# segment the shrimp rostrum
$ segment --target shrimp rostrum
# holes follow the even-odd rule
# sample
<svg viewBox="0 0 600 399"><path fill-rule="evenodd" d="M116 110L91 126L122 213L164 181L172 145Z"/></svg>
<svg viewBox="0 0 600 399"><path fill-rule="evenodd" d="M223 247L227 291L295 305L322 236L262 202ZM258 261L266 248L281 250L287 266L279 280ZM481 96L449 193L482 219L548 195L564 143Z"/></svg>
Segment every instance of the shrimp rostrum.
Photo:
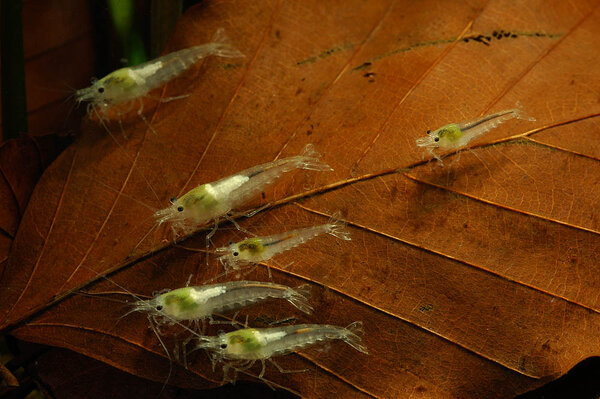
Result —
<svg viewBox="0 0 600 399"><path fill-rule="evenodd" d="M349 232L346 228L345 223L339 220L340 213L336 212L326 224L299 229L268 236L248 238L238 242L232 242L227 246L215 249L215 252L222 255L218 258L228 272L230 269L237 270L242 266L251 263L257 263L265 261L282 252L286 251L302 244L322 234L326 233L343 240L351 240Z"/></svg>
<svg viewBox="0 0 600 399"><path fill-rule="evenodd" d="M75 98L77 103L88 102L88 113L93 110L99 115L98 111L104 115L112 106L140 99L140 107L138 114L142 116L143 106L141 99L154 89L158 88L182 73L201 59L211 55L215 56L232 58L245 56L231 45L222 27L216 33L210 43L192 47L173 52L133 67L127 67L119 69L98 80L93 80L91 86L76 91ZM183 97L183 96L160 100L164 102Z"/></svg>
<svg viewBox="0 0 600 399"><path fill-rule="evenodd" d="M314 149L312 145L307 144L302 155L281 159L253 167L211 183L201 185L191 190L179 198L171 197L171 206L158 211L153 215L159 225L170 221L175 234L177 230L187 233L194 231L196 227L204 225L212 221L218 222L221 217L228 218L228 214L233 210L239 208L258 195L284 173L297 169L324 171L333 171L331 167L320 161L320 156Z"/></svg>
<svg viewBox="0 0 600 399"><path fill-rule="evenodd" d="M531 117L524 113L519 107L520 103L517 103L517 108L501 111L465 122L448 124L434 131L428 130L426 136L416 140L417 146L427 148L428 152L438 160L443 163L440 157L433 151L438 148L444 150L456 150L465 146L473 139L495 128L502 123L508 120L515 118L530 121L535 121L535 118Z"/></svg>
<svg viewBox="0 0 600 399"><path fill-rule="evenodd" d="M207 336L197 337L198 341L194 349L206 349L213 362L213 370L218 362L224 362L224 381L235 382L237 372L249 369L259 360L262 364L262 369L257 378L263 379L266 367L265 361L268 361L275 365L281 372L295 372L288 370L284 370L271 358L288 354L301 349L334 340L341 340L360 352L368 354L367 348L362 344L362 322L354 322L345 328L331 325L304 324L271 328L246 328L227 333L222 333L217 336ZM234 372L232 376L228 376L230 369ZM307 370L294 370L298 372Z"/></svg>

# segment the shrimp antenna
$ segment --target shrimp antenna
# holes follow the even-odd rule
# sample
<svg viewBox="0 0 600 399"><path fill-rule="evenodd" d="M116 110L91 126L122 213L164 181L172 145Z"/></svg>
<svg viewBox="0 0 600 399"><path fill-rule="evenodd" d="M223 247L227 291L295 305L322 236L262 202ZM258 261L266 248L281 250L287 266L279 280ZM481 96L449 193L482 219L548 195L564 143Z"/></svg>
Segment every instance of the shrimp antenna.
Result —
<svg viewBox="0 0 600 399"><path fill-rule="evenodd" d="M135 160L127 153L125 149L118 141L104 122L104 120L98 112L97 107L91 106L94 112L100 123L107 132L112 139L122 151L126 157L133 161ZM140 170L140 174L146 183L148 187L152 193L155 197L158 203L161 202L159 198L144 174Z"/></svg>
<svg viewBox="0 0 600 399"><path fill-rule="evenodd" d="M167 348L163 341L160 337L158 331L151 318L150 315L147 315L151 328L156 336L159 342L166 354L169 360L169 370L168 375L158 395L159 398L160 396L164 390L171 376L173 368L173 361L171 357L170 353Z"/></svg>

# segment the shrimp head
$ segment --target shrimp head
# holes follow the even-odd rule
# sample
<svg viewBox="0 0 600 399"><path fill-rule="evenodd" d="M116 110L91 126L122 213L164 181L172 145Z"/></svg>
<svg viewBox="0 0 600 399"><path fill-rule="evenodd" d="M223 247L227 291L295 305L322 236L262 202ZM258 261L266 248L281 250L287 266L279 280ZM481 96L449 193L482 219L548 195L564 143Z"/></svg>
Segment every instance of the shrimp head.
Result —
<svg viewBox="0 0 600 399"><path fill-rule="evenodd" d="M158 223L161 224L168 221L174 223L175 225L180 224L187 220L191 220L197 224L202 224L214 219L221 215L225 214L231 209L221 200L219 200L219 193L215 190L211 184L205 184L192 189L180 198L171 197L171 206L155 212L154 216Z"/></svg>
<svg viewBox="0 0 600 399"><path fill-rule="evenodd" d="M429 149L442 148L454 148L463 135L462 131L457 124L449 124L434 131L428 130L427 132L427 136L417 139L416 142L417 146L421 147L425 147Z"/></svg>

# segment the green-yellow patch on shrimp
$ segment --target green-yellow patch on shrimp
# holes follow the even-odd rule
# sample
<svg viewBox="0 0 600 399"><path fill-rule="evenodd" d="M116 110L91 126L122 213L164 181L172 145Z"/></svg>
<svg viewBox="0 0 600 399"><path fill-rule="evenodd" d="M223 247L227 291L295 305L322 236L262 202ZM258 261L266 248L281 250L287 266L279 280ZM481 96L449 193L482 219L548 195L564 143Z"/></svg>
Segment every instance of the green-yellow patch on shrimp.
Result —
<svg viewBox="0 0 600 399"><path fill-rule="evenodd" d="M229 352L240 355L239 354L255 352L259 351L262 347L260 340L260 334L257 329L247 328L249 329L244 329L233 332L228 335L228 340Z"/></svg>
<svg viewBox="0 0 600 399"><path fill-rule="evenodd" d="M417 146L427 148L430 154L442 163L441 159L433 150L439 148L445 150L456 150L465 146L473 139L487 132L508 120L515 118L531 121L536 119L527 115L520 108L520 104L517 102L517 107L513 109L505 110L494 113L465 122L448 124L434 131L428 130L426 136L416 140Z"/></svg>
<svg viewBox="0 0 600 399"><path fill-rule="evenodd" d="M259 254L265 251L265 247L261 238L249 238L251 239L246 239L238 243L238 248L241 253L248 252L253 255Z"/></svg>
<svg viewBox="0 0 600 399"><path fill-rule="evenodd" d="M232 242L226 247L217 248L215 252L220 255L219 260L227 270L233 269L237 270L242 265L249 263L257 263L266 261L278 254L293 248L326 233L343 240L350 240L350 236L344 222L339 220L340 213L336 212L326 224L308 227L285 232L269 236L248 238L236 243Z"/></svg>

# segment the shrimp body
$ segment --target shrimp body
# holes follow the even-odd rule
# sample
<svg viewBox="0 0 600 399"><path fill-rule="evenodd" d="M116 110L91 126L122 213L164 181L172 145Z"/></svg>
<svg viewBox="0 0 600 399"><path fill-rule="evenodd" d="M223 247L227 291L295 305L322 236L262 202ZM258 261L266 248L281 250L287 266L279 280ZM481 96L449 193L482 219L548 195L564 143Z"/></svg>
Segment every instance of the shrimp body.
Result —
<svg viewBox="0 0 600 399"><path fill-rule="evenodd" d="M429 130L426 136L416 140L417 146L427 148L430 154L434 156L441 161L438 155L433 152L434 149L439 148L446 150L453 150L461 148L467 145L473 139L491 130L506 121L515 118L531 121L535 121L535 118L528 116L520 108L515 108L491 114L465 122L449 124L442 127L434 131Z"/></svg>
<svg viewBox="0 0 600 399"><path fill-rule="evenodd" d="M149 300L139 300L134 305L136 311L142 311L155 316L160 316L171 322L186 320L202 320L208 318L213 314L236 309L271 299L285 299L302 312L309 313L313 310L308 303L307 296L309 295L308 286L301 286L296 289L274 283L250 281L234 281L220 284L184 287L160 294Z"/></svg>
<svg viewBox="0 0 600 399"><path fill-rule="evenodd" d="M216 249L216 252L222 254L219 259L226 268L238 269L240 265L265 261L280 253L302 244L322 234L327 233L344 240L351 240L344 223L338 220L339 215L337 212L326 224L294 230L269 236L249 238L236 243L232 243L228 246Z"/></svg>
<svg viewBox="0 0 600 399"><path fill-rule="evenodd" d="M329 325L305 324L272 328L246 328L212 337L201 337L196 347L210 350L213 354L213 359L222 360L265 360L275 356L283 355L324 342L334 340L342 340L360 352L368 354L366 347L361 343L362 323L356 322L345 328Z"/></svg>
<svg viewBox="0 0 600 399"><path fill-rule="evenodd" d="M177 51L133 67L128 67L119 69L98 80L93 81L92 86L76 91L76 101L80 103L84 101L89 102L91 106L106 109L113 105L131 101L142 97L152 90L157 88L179 75L202 58L212 55L224 57L243 57L244 55L232 46L225 34L223 29L219 29L213 38L213 42Z"/></svg>
<svg viewBox="0 0 600 399"><path fill-rule="evenodd" d="M206 183L191 190L179 198L171 198L171 206L158 211L153 215L159 224L169 221L173 223L173 227L187 232L197 226L206 224L210 221L226 215L231 211L243 205L263 191L265 187L272 183L284 173L297 169L324 171L332 171L331 167L321 162L319 154L313 149L312 145L307 144L302 155L282 159L256 166L233 175L211 183Z"/></svg>

